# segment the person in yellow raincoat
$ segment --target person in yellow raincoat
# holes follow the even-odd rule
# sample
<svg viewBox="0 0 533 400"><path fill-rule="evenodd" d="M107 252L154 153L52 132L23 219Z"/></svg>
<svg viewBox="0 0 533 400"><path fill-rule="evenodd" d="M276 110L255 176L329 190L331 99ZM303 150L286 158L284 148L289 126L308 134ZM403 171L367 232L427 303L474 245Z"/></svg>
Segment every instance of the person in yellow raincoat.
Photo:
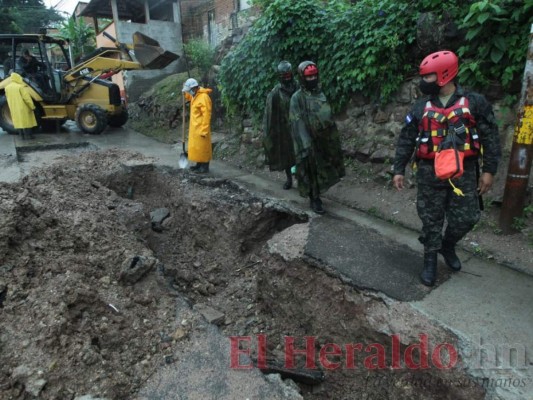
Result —
<svg viewBox="0 0 533 400"><path fill-rule="evenodd" d="M35 107L28 86L19 74L14 72L10 75L11 81L5 88L5 92L14 128L19 130L22 139L29 139L33 138L32 133L32 128L38 125L34 113Z"/></svg>
<svg viewBox="0 0 533 400"><path fill-rule="evenodd" d="M188 160L196 162L196 165L191 167L191 170L201 173L209 173L209 163L212 158L211 129L211 125L212 103L209 95L212 91L211 89L200 87L197 81L190 77L184 84L182 91L186 99L190 104L189 140L188 147Z"/></svg>

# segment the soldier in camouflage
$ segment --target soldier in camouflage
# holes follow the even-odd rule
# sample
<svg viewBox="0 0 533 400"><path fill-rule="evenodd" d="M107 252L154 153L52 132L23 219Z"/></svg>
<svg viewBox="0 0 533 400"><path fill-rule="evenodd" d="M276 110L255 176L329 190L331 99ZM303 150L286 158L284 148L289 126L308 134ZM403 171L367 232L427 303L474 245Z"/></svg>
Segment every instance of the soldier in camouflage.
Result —
<svg viewBox="0 0 533 400"><path fill-rule="evenodd" d="M295 163L293 144L290 132L289 113L290 100L297 87L293 77L291 64L287 61L281 61L278 66L277 70L280 81L272 90L269 94L267 98L263 122L264 130L264 134L263 145L265 150L266 162L269 166L271 171L285 171L286 175L286 181L283 186L286 191L292 187L292 177L291 168Z"/></svg>
<svg viewBox="0 0 533 400"><path fill-rule="evenodd" d="M339 133L332 117L331 108L319 84L318 69L315 63L308 61L303 61L298 67L298 73L301 83L301 89L295 92L291 99L289 116L292 127L291 131L294 147L296 162L296 174L298 181L298 189L301 196L310 198L311 209L318 214L325 213L319 195L338 182L345 174Z"/></svg>
<svg viewBox="0 0 533 400"><path fill-rule="evenodd" d="M406 123L399 136L394 163L394 173L393 184L399 191L404 188L405 169L415 152L417 167L416 175L418 188L417 199L417 211L423 225L420 241L424 246L424 267L420 276L422 283L428 286L434 285L437 277L437 253L441 253L450 270L457 271L461 270L461 263L455 252L456 243L464 237L480 219L480 196L491 188L501 154L498 129L491 105L482 95L466 91L455 83L454 79L458 72L458 58L452 51L441 51L428 55L420 64L420 91L428 96L420 99L406 117ZM434 157L439 143L447 133L450 128L464 135L465 143L463 150L465 155L463 176L453 180L453 185L461 190L465 196L455 194L452 182L438 179L435 174ZM447 225L443 236L444 223L446 219ZM481 176L479 176L479 167L481 163Z"/></svg>

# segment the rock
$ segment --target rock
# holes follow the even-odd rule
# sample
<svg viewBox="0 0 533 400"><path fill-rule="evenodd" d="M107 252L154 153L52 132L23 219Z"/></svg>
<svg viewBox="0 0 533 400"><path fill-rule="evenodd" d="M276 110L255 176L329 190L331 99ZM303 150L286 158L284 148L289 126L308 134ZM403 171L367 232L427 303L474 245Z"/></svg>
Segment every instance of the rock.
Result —
<svg viewBox="0 0 533 400"><path fill-rule="evenodd" d="M180 327L176 329L176 331L172 334L172 338L174 341L178 341L188 336L188 331Z"/></svg>
<svg viewBox="0 0 533 400"><path fill-rule="evenodd" d="M281 375L279 374L265 374L265 379L282 390L283 398L289 400L303 400L304 398L300 395L299 390L300 390L296 383L290 379L282 380Z"/></svg>
<svg viewBox="0 0 533 400"><path fill-rule="evenodd" d="M14 381L20 382L24 383L31 374L31 372L30 368L24 365L20 365L14 369L11 376Z"/></svg>
<svg viewBox="0 0 533 400"><path fill-rule="evenodd" d="M383 147L381 147L376 150L370 157L370 161L373 163L384 163L384 162L392 160L394 158L394 154L390 149Z"/></svg>
<svg viewBox="0 0 533 400"><path fill-rule="evenodd" d="M157 232L162 232L162 223L165 219L169 217L170 213L169 209L167 208L160 208L150 212L151 223L152 229L153 230Z"/></svg>
<svg viewBox="0 0 533 400"><path fill-rule="evenodd" d="M35 397L39 397L40 393L44 387L47 383L47 381L43 379L39 378L40 379L36 379L32 377L32 378L28 379L28 380L25 385L25 391L29 393Z"/></svg>
<svg viewBox="0 0 533 400"><path fill-rule="evenodd" d="M81 395L83 396L78 396L73 399L76 400L109 400L111 399L98 397L94 397L91 395Z"/></svg>
<svg viewBox="0 0 533 400"><path fill-rule="evenodd" d="M384 111L379 109L378 109L373 118L373 122L377 124L383 124L389 121L390 115Z"/></svg>
<svg viewBox="0 0 533 400"><path fill-rule="evenodd" d="M356 151L356 158L360 161L364 162L368 161L368 159L373 152L375 146L373 142L368 142L365 144Z"/></svg>
<svg viewBox="0 0 533 400"><path fill-rule="evenodd" d="M142 256L132 256L123 262L120 273L119 277L119 281L126 284L133 284L140 280L143 276L155 266L158 262L157 258Z"/></svg>
<svg viewBox="0 0 533 400"><path fill-rule="evenodd" d="M141 160L127 160L129 161L122 162L120 165L130 173L138 173L149 172L153 170L154 168L153 162L149 161Z"/></svg>
<svg viewBox="0 0 533 400"><path fill-rule="evenodd" d="M411 88L412 83L410 81L402 84L402 85L398 91L398 93L396 97L397 102L406 104L407 103L411 103L412 99L412 95Z"/></svg>
<svg viewBox="0 0 533 400"><path fill-rule="evenodd" d="M223 323L225 316L223 313L208 306L207 305L198 303L194 305L193 309L194 309L203 315L203 316L209 323L217 325Z"/></svg>

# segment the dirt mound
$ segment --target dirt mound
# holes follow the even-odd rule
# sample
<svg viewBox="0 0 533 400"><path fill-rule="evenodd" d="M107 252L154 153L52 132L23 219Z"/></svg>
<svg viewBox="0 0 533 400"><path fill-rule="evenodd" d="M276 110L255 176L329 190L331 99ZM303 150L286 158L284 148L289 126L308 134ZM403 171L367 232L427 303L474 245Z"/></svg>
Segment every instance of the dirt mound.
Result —
<svg viewBox="0 0 533 400"><path fill-rule="evenodd" d="M417 338L414 332L432 332L437 341L457 344L457 339L401 305L358 290L301 259L307 231L306 216L270 199L259 199L227 180L193 176L187 172L154 170L150 161L139 155L115 150L102 153L93 152L62 160L46 168L34 171L19 183L0 185L0 315L3 323L0 333L0 399L81 399L81 395L115 399L148 398L138 394L149 392L151 378L166 366L185 364L193 333L205 328L197 321L200 314L227 336L269 335L267 348L271 365L282 360L286 337L302 338L313 333L317 348L332 343L390 344L390 327L402 331L401 353ZM381 399L481 399L485 391L461 369L412 371L399 374L387 368L371 372L359 360L355 370L326 371L325 381L316 386L301 381L299 390L309 399L346 398L355 392ZM177 298L191 307L177 313ZM257 347L251 353L257 358Z"/></svg>

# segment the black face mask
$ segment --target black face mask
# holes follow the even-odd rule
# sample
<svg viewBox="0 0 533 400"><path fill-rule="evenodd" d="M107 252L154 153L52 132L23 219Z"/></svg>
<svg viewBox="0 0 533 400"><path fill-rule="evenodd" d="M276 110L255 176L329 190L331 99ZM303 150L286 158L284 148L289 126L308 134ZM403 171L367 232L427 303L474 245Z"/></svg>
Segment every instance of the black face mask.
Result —
<svg viewBox="0 0 533 400"><path fill-rule="evenodd" d="M427 82L423 79L421 79L419 84L419 88L422 93L426 95L438 95L440 91L441 87L439 86L438 85L436 81L432 82Z"/></svg>
<svg viewBox="0 0 533 400"><path fill-rule="evenodd" d="M305 88L309 90L313 90L317 88L319 81L318 79L314 79L314 80L307 81L306 79L304 82Z"/></svg>

